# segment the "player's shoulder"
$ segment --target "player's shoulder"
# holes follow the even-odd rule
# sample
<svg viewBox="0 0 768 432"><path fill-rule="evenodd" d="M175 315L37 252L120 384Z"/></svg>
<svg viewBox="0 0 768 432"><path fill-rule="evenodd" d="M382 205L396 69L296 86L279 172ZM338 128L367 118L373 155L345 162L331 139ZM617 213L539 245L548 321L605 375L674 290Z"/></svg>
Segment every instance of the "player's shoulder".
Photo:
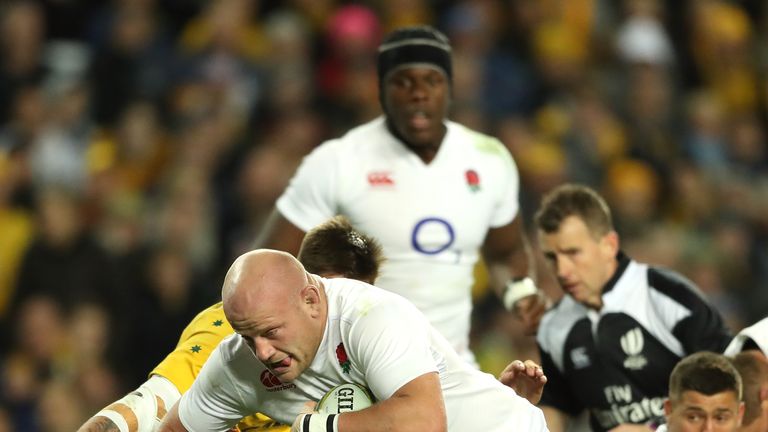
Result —
<svg viewBox="0 0 768 432"><path fill-rule="evenodd" d="M204 320L208 317L216 317L223 316L224 312L223 311L223 302L218 302L206 308L201 311L196 315L195 320Z"/></svg>
<svg viewBox="0 0 768 432"><path fill-rule="evenodd" d="M317 163L323 163L327 165L337 164L349 167L352 162L355 167L361 158L372 157L378 147L376 143L385 143L389 136L382 116L368 122L355 127L340 136L329 139L323 142L311 151L307 158Z"/></svg>
<svg viewBox="0 0 768 432"><path fill-rule="evenodd" d="M370 121L354 127L350 129L342 135L336 138L327 141L320 145L339 150L346 150L366 148L377 142L391 138L391 136L386 127L384 117L378 117Z"/></svg>
<svg viewBox="0 0 768 432"><path fill-rule="evenodd" d="M252 352L243 338L243 337L236 333L233 333L222 339L216 348L218 352L217 360L222 362L225 367L234 367L241 361L249 362L252 357ZM213 354L208 360L214 358Z"/></svg>
<svg viewBox="0 0 768 432"><path fill-rule="evenodd" d="M197 334L202 333L209 333L212 331L221 334L227 334L231 332L231 328L224 315L222 303L219 302L203 310L196 315L185 328L182 333L180 340L187 340Z"/></svg>
<svg viewBox="0 0 768 432"><path fill-rule="evenodd" d="M355 279L337 278L324 279L325 289L329 299L329 304L334 303L337 314L342 315L367 316L374 310L383 311L392 308L404 312L412 307L412 303L401 296L394 293Z"/></svg>
<svg viewBox="0 0 768 432"><path fill-rule="evenodd" d="M706 296L694 282L682 274L674 270L664 267L647 265L646 268L649 289L653 292L657 292L663 295L664 297L669 298L680 304L688 307L698 304L707 302Z"/></svg>
<svg viewBox="0 0 768 432"><path fill-rule="evenodd" d="M586 316L586 308L582 305L574 300L570 295L563 295L560 299L555 302L552 307L545 312L542 318L541 325L551 326L560 325L567 323L571 323Z"/></svg>
<svg viewBox="0 0 768 432"><path fill-rule="evenodd" d="M454 121L447 121L446 124L449 130L449 136L458 142L467 143L470 147L479 153L504 158L511 158L511 154L507 148L498 138L470 128Z"/></svg>
<svg viewBox="0 0 768 432"><path fill-rule="evenodd" d="M569 295L564 295L558 302L543 315L537 333L537 342L544 347L560 346L576 323L586 317L586 308L582 305L575 301Z"/></svg>
<svg viewBox="0 0 768 432"><path fill-rule="evenodd" d="M353 299L363 298L378 299L386 298L390 293L384 290L362 281L354 279L342 278L322 278L326 291L330 298Z"/></svg>
<svg viewBox="0 0 768 432"><path fill-rule="evenodd" d="M755 343L762 352L768 355L768 317L740 330L727 347L724 353L729 356L734 356L743 350L746 341L750 340Z"/></svg>
<svg viewBox="0 0 768 432"><path fill-rule="evenodd" d="M386 126L385 117L380 116L350 129L340 138L344 140L354 140L363 137L381 137L390 136Z"/></svg>

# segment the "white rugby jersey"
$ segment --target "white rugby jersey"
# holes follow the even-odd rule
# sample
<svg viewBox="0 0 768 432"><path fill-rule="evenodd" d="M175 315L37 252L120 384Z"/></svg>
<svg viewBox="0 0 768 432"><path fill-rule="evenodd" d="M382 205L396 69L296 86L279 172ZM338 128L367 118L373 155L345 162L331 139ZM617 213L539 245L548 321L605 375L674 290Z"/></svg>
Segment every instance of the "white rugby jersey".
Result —
<svg viewBox="0 0 768 432"><path fill-rule="evenodd" d="M281 383L258 359L240 336L233 335L223 340L209 358L188 392L183 395L179 405L179 417L189 431L226 431L245 415L261 412L282 423L291 425L306 401L317 401L329 390L340 383L353 382L368 387L378 401L388 398L406 383L426 373L438 371L446 407L449 431L547 431L542 411L491 376L473 368L460 357L412 304L401 297L356 280L335 278L322 279L329 304L327 325L317 355L307 370L292 383Z"/></svg>
<svg viewBox="0 0 768 432"><path fill-rule="evenodd" d="M768 317L767 317L741 330L734 338L723 353L728 356L734 356L741 352L747 340L751 339L765 355L768 355Z"/></svg>
<svg viewBox="0 0 768 432"><path fill-rule="evenodd" d="M469 339L473 269L488 230L510 223L518 213L519 176L509 151L497 139L471 130L457 123L446 121L447 133L434 160L427 164L388 131L381 117L351 130L341 138L325 142L306 157L277 203L277 208L286 219L305 231L338 214L345 215L357 229L375 238L382 244L385 257L377 283L381 288L398 293L412 301L460 353L471 359L468 347Z"/></svg>

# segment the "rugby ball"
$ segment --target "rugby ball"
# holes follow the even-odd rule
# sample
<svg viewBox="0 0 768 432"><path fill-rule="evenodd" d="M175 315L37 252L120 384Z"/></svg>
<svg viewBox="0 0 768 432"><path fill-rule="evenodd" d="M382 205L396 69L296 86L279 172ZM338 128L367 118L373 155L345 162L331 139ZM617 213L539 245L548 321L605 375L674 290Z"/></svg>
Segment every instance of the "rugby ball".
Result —
<svg viewBox="0 0 768 432"><path fill-rule="evenodd" d="M348 412L361 410L372 405L374 400L369 390L363 386L353 383L345 383L334 387L323 396L316 407L317 411L324 414L338 414Z"/></svg>

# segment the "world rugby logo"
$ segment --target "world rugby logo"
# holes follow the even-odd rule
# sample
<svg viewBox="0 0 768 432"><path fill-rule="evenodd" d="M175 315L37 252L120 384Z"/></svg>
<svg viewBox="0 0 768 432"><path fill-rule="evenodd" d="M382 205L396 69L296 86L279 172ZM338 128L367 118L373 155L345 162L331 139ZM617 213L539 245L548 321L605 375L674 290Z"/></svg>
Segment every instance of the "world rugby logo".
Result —
<svg viewBox="0 0 768 432"><path fill-rule="evenodd" d="M368 389L360 385L353 383L345 383L332 388L322 397L317 406L317 411L324 414L338 414L346 412L357 411L368 407L372 405L374 400Z"/></svg>
<svg viewBox="0 0 768 432"><path fill-rule="evenodd" d="M642 330L638 327L636 327L624 334L620 339L621 348L627 356L623 363L624 367L628 369L637 370L641 369L648 363L646 358L641 354L644 344L644 340Z"/></svg>

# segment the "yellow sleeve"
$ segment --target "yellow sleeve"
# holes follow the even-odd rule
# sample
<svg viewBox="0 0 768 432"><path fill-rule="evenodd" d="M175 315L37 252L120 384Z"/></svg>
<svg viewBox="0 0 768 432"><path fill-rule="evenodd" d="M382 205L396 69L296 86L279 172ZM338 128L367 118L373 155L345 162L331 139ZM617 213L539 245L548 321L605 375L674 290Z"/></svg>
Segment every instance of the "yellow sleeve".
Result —
<svg viewBox="0 0 768 432"><path fill-rule="evenodd" d="M280 424L262 414L258 413L245 418L240 421L237 426L240 432L290 432L290 426Z"/></svg>
<svg viewBox="0 0 768 432"><path fill-rule="evenodd" d="M173 383L181 393L186 392L190 387L194 379L211 353L222 339L234 332L225 317L221 301L199 313L188 325L183 331L176 348L149 374L163 376Z"/></svg>

